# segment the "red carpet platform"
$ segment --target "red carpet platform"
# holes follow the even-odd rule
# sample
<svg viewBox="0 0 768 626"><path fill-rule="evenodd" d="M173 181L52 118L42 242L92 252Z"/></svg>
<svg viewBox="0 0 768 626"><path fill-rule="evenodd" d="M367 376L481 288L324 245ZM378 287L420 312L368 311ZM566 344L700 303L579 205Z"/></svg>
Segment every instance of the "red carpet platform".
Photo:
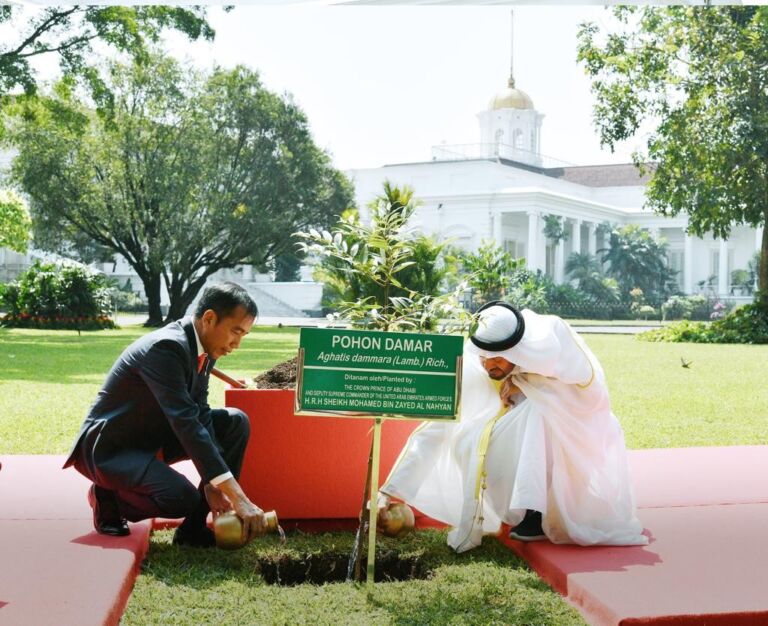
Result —
<svg viewBox="0 0 768 626"><path fill-rule="evenodd" d="M650 541L649 546L629 547L593 547L557 546L547 542L527 544L506 539L505 543L529 562L540 575L580 610L591 625L690 625L734 626L768 625L768 446L737 447L633 451L630 456L640 517Z"/></svg>
<svg viewBox="0 0 768 626"><path fill-rule="evenodd" d="M131 525L131 535L124 538L104 538L93 531L90 508L86 499L88 482L73 470L62 471L63 456L3 456L0 474L0 606L0 624L11 626L37 626L48 624L87 626L118 623L129 597L141 562L147 550L150 526L147 522Z"/></svg>
<svg viewBox="0 0 768 626"><path fill-rule="evenodd" d="M591 624L726 625L768 625L768 446L633 451L630 455L640 516L650 540L649 546L588 548L505 541L526 559L542 577L576 606ZM93 530L86 498L87 482L73 470L61 471L62 456L3 456L0 479L0 626L117 624L128 599L138 568L147 548L150 524L132 524L132 536L120 539L100 537ZM194 469L187 465L183 471L194 479Z"/></svg>

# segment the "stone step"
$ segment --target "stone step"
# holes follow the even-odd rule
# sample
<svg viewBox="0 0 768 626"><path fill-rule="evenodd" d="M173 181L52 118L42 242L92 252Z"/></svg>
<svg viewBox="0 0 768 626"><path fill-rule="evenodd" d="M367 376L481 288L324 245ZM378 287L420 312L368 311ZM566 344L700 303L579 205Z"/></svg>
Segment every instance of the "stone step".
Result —
<svg viewBox="0 0 768 626"><path fill-rule="evenodd" d="M244 286L255 301L258 307L260 317L282 317L305 318L309 317L306 313L293 307L259 287L254 283L246 283Z"/></svg>

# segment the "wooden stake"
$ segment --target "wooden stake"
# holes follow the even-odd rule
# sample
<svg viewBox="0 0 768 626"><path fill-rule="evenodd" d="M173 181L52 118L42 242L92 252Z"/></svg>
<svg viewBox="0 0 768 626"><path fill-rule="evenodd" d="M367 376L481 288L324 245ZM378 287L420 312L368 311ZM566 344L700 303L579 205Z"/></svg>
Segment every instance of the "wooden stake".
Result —
<svg viewBox="0 0 768 626"><path fill-rule="evenodd" d="M372 472L374 449L374 442L372 439L371 449L368 462L363 498L359 516L359 531L356 536L356 556L353 579L357 582L362 581L362 570L361 566L362 562L363 548L365 537L365 531L364 524L366 507L370 498L370 488Z"/></svg>
<svg viewBox="0 0 768 626"><path fill-rule="evenodd" d="M376 418L374 428L372 459L371 468L370 485L371 501L369 515L369 541L367 571L367 582L369 597L373 589L374 581L375 550L376 540L377 516L377 508L374 504L373 497L378 494L379 465L382 418Z"/></svg>

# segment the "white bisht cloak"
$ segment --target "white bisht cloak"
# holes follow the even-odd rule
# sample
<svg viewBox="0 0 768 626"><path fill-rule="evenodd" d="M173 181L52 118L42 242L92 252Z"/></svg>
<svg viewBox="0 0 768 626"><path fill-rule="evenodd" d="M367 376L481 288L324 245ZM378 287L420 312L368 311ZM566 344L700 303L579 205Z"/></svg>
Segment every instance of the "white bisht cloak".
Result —
<svg viewBox="0 0 768 626"><path fill-rule="evenodd" d="M551 542L587 545L644 545L648 541L637 518L622 429L612 412L603 370L583 340L560 318L523 310L526 329L521 342L506 351L486 352L467 342L464 357L461 410L459 423L428 422L419 427L409 439L381 491L404 500L429 516L453 527L447 541L459 553L480 544L483 534L498 533L502 522L514 526L521 522L527 508L543 512L543 529ZM526 396L512 408L504 410L495 384L480 365L480 356L502 356L515 365L511 378Z"/></svg>

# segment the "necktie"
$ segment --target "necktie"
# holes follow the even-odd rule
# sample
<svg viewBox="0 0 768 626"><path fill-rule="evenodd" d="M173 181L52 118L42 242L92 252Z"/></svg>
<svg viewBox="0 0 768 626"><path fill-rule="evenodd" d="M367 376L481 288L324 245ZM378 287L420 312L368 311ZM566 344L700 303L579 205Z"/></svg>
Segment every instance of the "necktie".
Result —
<svg viewBox="0 0 768 626"><path fill-rule="evenodd" d="M203 353L198 356L198 374L202 372L203 372L204 368L205 368L208 356L207 353Z"/></svg>

